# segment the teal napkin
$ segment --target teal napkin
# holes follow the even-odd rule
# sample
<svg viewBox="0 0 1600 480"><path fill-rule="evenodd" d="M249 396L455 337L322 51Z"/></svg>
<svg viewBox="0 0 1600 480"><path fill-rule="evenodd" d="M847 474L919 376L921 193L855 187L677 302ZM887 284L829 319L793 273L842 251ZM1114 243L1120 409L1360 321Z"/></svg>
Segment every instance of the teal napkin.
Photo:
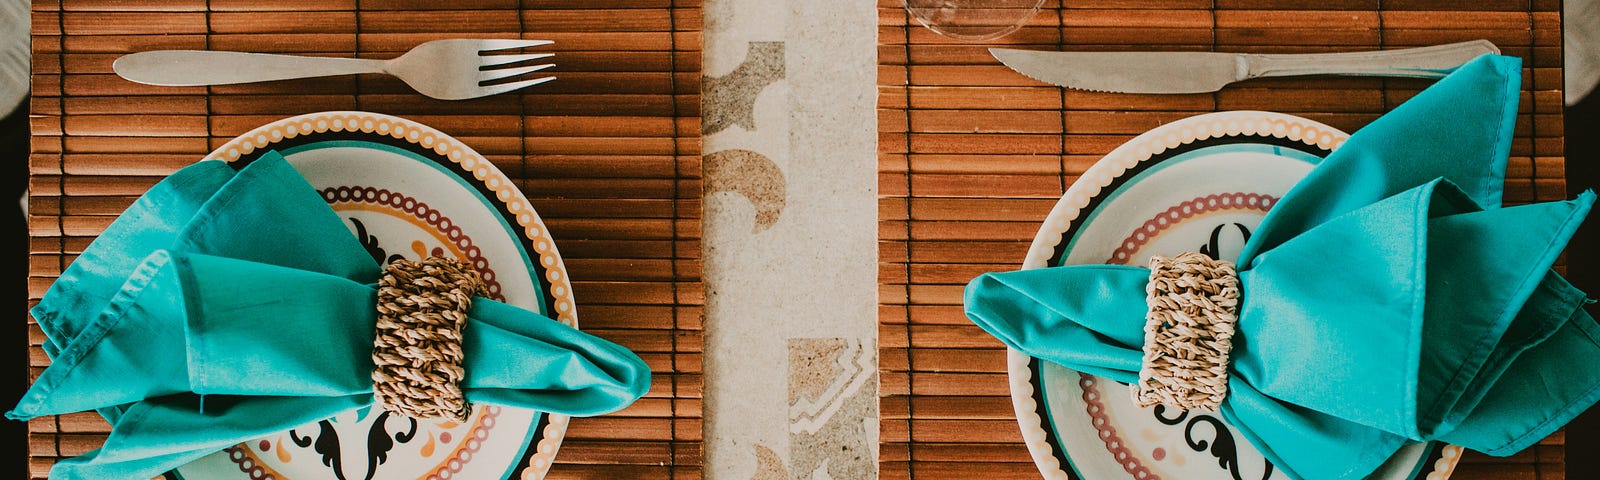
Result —
<svg viewBox="0 0 1600 480"><path fill-rule="evenodd" d="M228 446L371 405L376 281L382 270L309 183L276 152L270 152L238 171L221 161L203 161L172 174L136 201L64 272L32 312L48 339L43 347L53 361L7 416L15 420L97 409L114 425L104 448L55 464L50 477L68 479L150 478ZM475 298L463 333L465 398L471 402L582 416L603 414L626 407L648 390L651 374L640 358L627 349L524 309L481 297Z"/></svg>
<svg viewBox="0 0 1600 480"><path fill-rule="evenodd" d="M1513 57L1487 56L1474 60L1358 132L1284 196L1249 239L1238 262L1242 295L1229 379L1230 393L1220 413L1278 466L1299 479L1362 479L1408 442L1439 440L1496 455L1509 455L1535 443L1600 399L1600 329L1581 307L1590 301L1550 268L1596 199L1590 191L1573 200L1501 208L1501 191L1520 96L1520 60ZM970 319L1010 347L1046 361L1126 383L1136 381L1141 360L1147 269L1095 264L984 274L968 284L964 306Z"/></svg>

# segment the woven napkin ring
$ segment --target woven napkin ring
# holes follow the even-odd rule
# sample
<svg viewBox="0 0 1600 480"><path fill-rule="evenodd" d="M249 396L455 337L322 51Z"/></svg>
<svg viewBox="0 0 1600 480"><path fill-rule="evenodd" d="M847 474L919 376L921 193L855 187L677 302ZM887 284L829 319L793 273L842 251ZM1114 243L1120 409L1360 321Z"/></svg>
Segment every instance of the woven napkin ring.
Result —
<svg viewBox="0 0 1600 480"><path fill-rule="evenodd" d="M1173 258L1156 256L1150 259L1150 278L1147 287L1147 312L1143 355L1137 383L1131 386L1134 402L1145 408L1157 404L1188 410L1193 409L1217 410L1227 394L1227 367L1237 320L1237 307L1240 294L1238 276L1232 263L1213 259L1203 254L1188 252Z"/></svg>
<svg viewBox="0 0 1600 480"><path fill-rule="evenodd" d="M473 296L483 292L481 277L466 263L442 257L431 256L420 262L398 260L387 265L378 287L376 337L372 357L376 367L372 374L375 396L385 410L418 419L439 418L464 421L470 411L459 385L463 375L461 338Z"/></svg>

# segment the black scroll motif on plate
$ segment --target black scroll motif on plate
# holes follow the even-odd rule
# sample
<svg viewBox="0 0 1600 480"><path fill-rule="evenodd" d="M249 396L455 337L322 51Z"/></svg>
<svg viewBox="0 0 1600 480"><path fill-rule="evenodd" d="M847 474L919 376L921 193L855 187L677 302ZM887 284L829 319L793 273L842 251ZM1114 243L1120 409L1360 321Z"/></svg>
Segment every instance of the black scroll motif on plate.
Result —
<svg viewBox="0 0 1600 480"><path fill-rule="evenodd" d="M1230 225L1225 224L1216 226L1211 232L1208 243L1200 247L1199 252L1215 260L1221 260L1221 248L1222 232ZM1251 235L1250 230L1242 224L1238 223L1230 224L1236 229L1241 236L1240 245L1247 243Z"/></svg>
<svg viewBox="0 0 1600 480"><path fill-rule="evenodd" d="M319 431L315 437L301 435L295 430L290 430L289 435L295 445L304 448L314 446L314 451L322 456L322 463L331 469L340 480L345 480L343 476L342 459L337 432L334 428L330 420L323 420L318 422Z"/></svg>
<svg viewBox="0 0 1600 480"><path fill-rule="evenodd" d="M392 438L387 430L387 421L392 413L388 411L383 411L373 424L368 433L368 467L365 480L372 480L377 466L386 462L388 458L388 452L395 446L396 442L406 443L415 438L418 426L416 419L408 417L400 417L408 421L409 429L403 433L393 433Z"/></svg>
<svg viewBox="0 0 1600 480"><path fill-rule="evenodd" d="M1229 471L1234 480L1243 480L1238 460L1238 455L1236 443L1231 433L1220 420L1209 415L1196 415L1190 419L1190 411L1180 410L1175 418L1164 417L1167 409L1164 405L1156 405L1153 410L1155 418L1160 422L1167 425L1177 425L1188 420L1185 430L1185 441L1190 448L1197 452L1205 452L1209 449L1211 455L1217 458L1219 467ZM1215 434L1211 440L1196 438L1196 427L1199 423L1209 425ZM1271 462L1263 459L1264 468L1260 479L1265 480L1271 477L1275 469Z"/></svg>
<svg viewBox="0 0 1600 480"><path fill-rule="evenodd" d="M419 422L409 417L403 417L409 424L408 431L391 434L388 430L388 421L391 416L391 412L383 411L374 421L368 432L367 441L367 466L363 480L371 480L375 476L377 468L388 461L388 454L397 443L408 443L416 437ZM314 451L322 456L322 463L329 468L338 480L348 480L344 473L343 458L337 432L330 419L318 422L319 430L315 437L301 435L295 430L290 430L290 437L296 445L303 448L313 447Z"/></svg>
<svg viewBox="0 0 1600 480"><path fill-rule="evenodd" d="M363 222L353 217L348 220L353 224L356 231L355 235L372 258L381 265L386 265L394 261L405 259L402 255L397 254L389 255L384 249L380 247L378 238L374 235L369 234Z"/></svg>

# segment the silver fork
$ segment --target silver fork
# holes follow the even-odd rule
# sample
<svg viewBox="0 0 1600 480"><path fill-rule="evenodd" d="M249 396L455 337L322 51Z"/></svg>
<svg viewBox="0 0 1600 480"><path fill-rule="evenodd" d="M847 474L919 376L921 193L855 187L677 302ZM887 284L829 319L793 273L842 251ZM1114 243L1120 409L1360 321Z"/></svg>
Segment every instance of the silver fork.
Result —
<svg viewBox="0 0 1600 480"><path fill-rule="evenodd" d="M460 100L498 94L550 81L554 76L486 85L485 83L517 76L549 68L554 64L506 67L512 64L554 56L550 53L483 55L488 52L553 44L549 40L496 40L451 39L431 41L418 45L399 57L388 60L301 56L221 51L171 50L139 52L118 57L112 68L119 76L134 82L163 86L196 86L230 84L338 75L381 73L395 76L423 95L444 100Z"/></svg>

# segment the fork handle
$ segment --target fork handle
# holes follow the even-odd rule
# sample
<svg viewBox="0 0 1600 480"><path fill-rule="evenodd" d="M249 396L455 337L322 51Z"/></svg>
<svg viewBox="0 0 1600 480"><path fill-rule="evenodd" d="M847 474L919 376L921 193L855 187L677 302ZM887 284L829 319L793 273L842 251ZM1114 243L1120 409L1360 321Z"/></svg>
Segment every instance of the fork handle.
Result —
<svg viewBox="0 0 1600 480"><path fill-rule="evenodd" d="M325 57L313 57L237 52L186 50L163 50L134 53L120 57L113 63L113 70L120 76L134 82L163 86L197 86L231 84L325 76L377 73L385 73L385 60Z"/></svg>
<svg viewBox="0 0 1600 480"><path fill-rule="evenodd" d="M1248 78L1282 76L1313 75L1338 75L1437 78L1443 77L1461 65L1483 54L1499 54L1499 49L1486 39L1465 42L1407 49L1319 54L1265 54L1247 55Z"/></svg>

